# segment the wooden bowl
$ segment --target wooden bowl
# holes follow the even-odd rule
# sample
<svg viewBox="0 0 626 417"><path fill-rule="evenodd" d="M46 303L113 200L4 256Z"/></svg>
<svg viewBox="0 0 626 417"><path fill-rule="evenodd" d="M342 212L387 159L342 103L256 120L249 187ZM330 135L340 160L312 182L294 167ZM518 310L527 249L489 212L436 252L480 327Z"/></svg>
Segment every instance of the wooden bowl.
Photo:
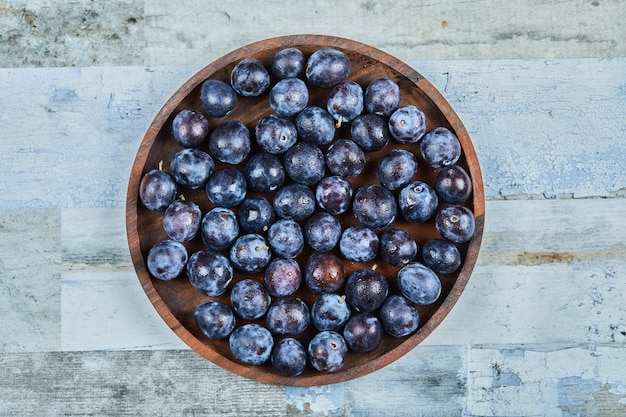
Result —
<svg viewBox="0 0 626 417"><path fill-rule="evenodd" d="M455 112L434 86L410 66L382 51L352 40L328 36L310 35L297 35L268 39L242 47L216 60L201 70L180 87L157 114L142 140L131 171L128 190L126 214L128 242L133 263L141 285L157 311L173 331L196 352L226 370L247 378L265 383L300 386L324 385L353 379L378 370L404 355L425 339L445 318L459 298L467 283L477 259L484 226L484 192L480 168L470 137ZM210 340L203 335L194 320L194 311L197 305L210 298L195 290L184 275L171 281L153 280L146 267L146 258L151 246L167 238L162 225L162 212L148 211L138 199L139 184L143 175L164 160L164 169L168 172L170 159L181 147L174 142L171 133L171 124L175 114L184 109L202 110L199 95L201 83L210 78L228 81L232 67L245 58L255 58L267 65L275 52L285 47L297 47L307 56L323 47L332 47L345 52L350 60L352 69L349 78L365 86L376 78L387 77L397 82L401 91L401 105L412 104L423 110L427 117L428 129L444 125L456 134L462 146L463 154L457 164L465 168L472 178L473 194L465 205L473 211L476 223L474 237L467 243L458 245L463 257L462 267L455 273L441 276L442 291L437 303L419 307L420 325L416 333L404 338L395 338L385 335L381 344L374 352L363 354L350 352L344 366L334 373L321 373L310 367L299 377L286 377L278 375L270 364L256 366L240 363L230 352L227 340ZM419 168L415 178L432 184L437 172L422 161L419 144L404 145L392 140L383 151L367 153L368 165L363 174L350 180L356 188L361 185L377 182L375 168L378 160L393 147L412 150L418 159ZM253 131L257 121L264 115L271 112L267 95L256 98L240 97L236 108L222 120L208 118L212 129L225 119L239 119ZM409 231L420 249L425 242L438 236L433 221L414 225L398 218L393 225ZM343 261L347 276L357 268L376 266L389 280L391 293L398 293L396 282L397 267L392 267L380 259L365 264ZM198 204L204 213L213 207L203 188L195 191L179 188L179 193ZM310 104L324 106L329 89L310 88ZM296 294L310 305L315 297L303 283ZM190 254L205 247L199 237L185 244ZM335 138L350 137L349 123L337 129ZM347 227L356 223L353 214L341 215L342 226ZM306 345L314 333L313 325L299 339ZM302 265L311 252L306 249L297 259ZM213 297L230 305L228 292L221 297ZM234 282L250 275L236 272ZM262 274L255 274L254 278L262 281ZM216 161L216 167L223 165Z"/></svg>

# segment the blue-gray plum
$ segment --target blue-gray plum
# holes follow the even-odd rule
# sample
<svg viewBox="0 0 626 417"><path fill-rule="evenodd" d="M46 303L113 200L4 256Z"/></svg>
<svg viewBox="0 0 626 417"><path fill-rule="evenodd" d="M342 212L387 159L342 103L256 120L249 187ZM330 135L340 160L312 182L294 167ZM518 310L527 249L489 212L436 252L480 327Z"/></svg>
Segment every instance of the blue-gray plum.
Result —
<svg viewBox="0 0 626 417"><path fill-rule="evenodd" d="M464 206L456 205L451 205L440 210L436 217L435 222L436 229L442 237L456 243L464 243L469 241L473 236L475 229L475 221L473 213L470 209Z"/></svg>
<svg viewBox="0 0 626 417"><path fill-rule="evenodd" d="M316 51L308 58L305 70L305 75L309 82L315 86L323 88L329 88L343 81L350 75L351 67L350 61L344 52L334 48L323 48Z"/></svg>
<svg viewBox="0 0 626 417"><path fill-rule="evenodd" d="M414 303L422 305L429 305L434 303L439 297L441 293L441 283L439 278L433 270L418 262L412 262L403 267L398 273L397 278L397 283L401 293L408 299Z"/></svg>
<svg viewBox="0 0 626 417"><path fill-rule="evenodd" d="M278 341L274 346L270 360L274 368L280 375L294 377L303 373L306 368L307 362L307 355L306 350L300 341L294 338L287 337Z"/></svg>
<svg viewBox="0 0 626 417"><path fill-rule="evenodd" d="M455 164L461 156L462 150L460 143L456 135L447 128L439 125L424 135L420 143L420 150L423 157L427 164L436 169Z"/></svg>
<svg viewBox="0 0 626 417"><path fill-rule="evenodd" d="M197 325L205 336L211 339L226 339L234 329L236 325L236 319L232 310L224 303L214 300L207 300L197 306L194 312L194 318Z"/></svg>
<svg viewBox="0 0 626 417"><path fill-rule="evenodd" d="M185 242L193 239L198 233L200 229L202 214L201 210L198 205L189 200L177 199L168 206L163 216L163 226L164 230L170 239L180 242Z"/></svg>
<svg viewBox="0 0 626 417"><path fill-rule="evenodd" d="M153 169L144 174L140 182L139 191L140 202L149 210L154 211L160 211L164 210L175 200L177 192L177 185L171 174L159 169Z"/></svg>
<svg viewBox="0 0 626 417"><path fill-rule="evenodd" d="M343 330L343 336L349 348L353 351L359 353L368 353L373 351L380 346L384 333L382 325L379 319L374 315L367 313L359 313L348 320Z"/></svg>
<svg viewBox="0 0 626 417"><path fill-rule="evenodd" d="M346 278L343 263L340 258L331 252L314 252L308 259L305 265L304 274L304 279L307 286L313 293L320 294L337 292L343 287Z"/></svg>
<svg viewBox="0 0 626 417"><path fill-rule="evenodd" d="M209 123L207 119L202 113L189 109L185 109L177 113L172 122L172 134L176 143L186 148L192 148L200 146L205 142L209 132Z"/></svg>
<svg viewBox="0 0 626 417"><path fill-rule="evenodd" d="M188 260L188 253L185 247L179 242L168 239L155 244L149 251L146 262L147 269L153 277L161 280L168 281L178 277L186 267Z"/></svg>
<svg viewBox="0 0 626 417"><path fill-rule="evenodd" d="M381 273L376 270L370 269L358 269L347 278L345 291L346 299L350 306L357 312L369 313L379 308L387 297L389 290L389 285L387 279Z"/></svg>
<svg viewBox="0 0 626 417"><path fill-rule="evenodd" d="M330 330L335 331L340 331L351 316L351 312L344 296L334 293L322 294L319 298L315 300L311 308L311 321L313 325L317 330L322 331Z"/></svg>
<svg viewBox="0 0 626 417"><path fill-rule="evenodd" d="M419 325L419 313L416 307L407 299L403 295L395 294L389 296L382 305L379 312L379 318L385 332L390 335L397 338L407 336L415 332Z"/></svg>
<svg viewBox="0 0 626 417"><path fill-rule="evenodd" d="M371 184L362 187L358 189L354 197L353 204L353 213L357 220L364 225L371 228L382 228L391 224L395 219L397 215L398 209L395 197L388 189L380 185Z"/></svg>
<svg viewBox="0 0 626 417"><path fill-rule="evenodd" d="M231 85L237 94L246 97L255 96L259 96L265 93L269 90L271 81L269 72L261 62L256 59L249 58L239 61L231 71L230 79Z"/></svg>
<svg viewBox="0 0 626 417"><path fill-rule="evenodd" d="M342 368L347 357L348 351L348 347L342 335L334 331L324 331L316 334L310 342L307 349L309 361L314 368L321 372L335 372Z"/></svg>
<svg viewBox="0 0 626 417"><path fill-rule="evenodd" d="M405 105L395 110L389 117L389 129L392 137L400 143L407 144L417 143L426 132L427 124L426 116L422 110L413 105Z"/></svg>
<svg viewBox="0 0 626 417"><path fill-rule="evenodd" d="M253 320L258 319L265 315L269 308L271 301L271 296L265 287L259 282L249 278L246 278L234 284L230 292L230 297L231 303L236 314L243 319L248 320Z"/></svg>
<svg viewBox="0 0 626 417"><path fill-rule="evenodd" d="M197 289L202 294L210 296L218 296L226 292L233 278L233 268L231 263L226 257L219 253L208 249L193 252L189 258L186 268L188 278L193 287Z"/></svg>
<svg viewBox="0 0 626 417"><path fill-rule="evenodd" d="M246 364L259 365L266 363L270 358L274 344L273 338L269 330L259 324L253 323L248 323L236 328L229 337L229 346L232 353L236 359Z"/></svg>

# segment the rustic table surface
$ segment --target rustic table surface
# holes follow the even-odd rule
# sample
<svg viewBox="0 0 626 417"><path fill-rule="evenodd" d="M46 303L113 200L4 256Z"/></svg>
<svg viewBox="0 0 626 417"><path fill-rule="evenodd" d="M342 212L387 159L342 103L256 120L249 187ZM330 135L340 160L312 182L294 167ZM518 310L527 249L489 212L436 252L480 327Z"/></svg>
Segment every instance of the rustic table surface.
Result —
<svg viewBox="0 0 626 417"><path fill-rule="evenodd" d="M0 416L110 415L115 416L609 416L626 415L626 122L626 3L622 0L519 1L475 0L312 2L217 2L144 0L86 1L3 0L0 9ZM143 134L159 109L181 84L212 60L245 44L270 37L296 33L320 33L351 38L375 46L407 62L434 84L457 112L471 135L483 170L486 201L486 227L478 263L463 295L448 317L425 342L393 364L368 376L332 386L297 388L261 384L233 375L205 360L182 343L157 314L141 288L131 264L125 232L125 200L130 168Z"/></svg>

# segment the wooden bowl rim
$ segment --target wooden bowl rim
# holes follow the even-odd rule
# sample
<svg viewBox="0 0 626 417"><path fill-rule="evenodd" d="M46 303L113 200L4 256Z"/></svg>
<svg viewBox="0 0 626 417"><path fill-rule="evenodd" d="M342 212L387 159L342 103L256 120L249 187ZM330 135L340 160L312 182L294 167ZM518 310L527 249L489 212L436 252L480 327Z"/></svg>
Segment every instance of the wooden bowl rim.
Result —
<svg viewBox="0 0 626 417"><path fill-rule="evenodd" d="M311 386L333 384L354 379L383 368L406 354L422 342L444 319L456 303L467 284L478 258L484 227L485 208L483 179L475 149L463 124L448 102L434 86L414 69L402 61L379 49L352 39L326 35L308 34L299 34L270 38L245 45L215 60L200 70L182 85L161 108L148 128L141 142L132 166L127 192L126 217L126 228L131 258L140 283L150 301L158 313L175 334L192 349L215 364L235 374L263 383L294 386ZM467 161L473 187L473 202L475 221L475 233L469 243L464 263L448 295L432 316L419 330L393 349L368 362L332 373L308 374L296 377L286 377L266 372L257 367L232 361L215 351L199 340L176 318L155 288L146 268L139 244L140 240L137 228L138 220L138 194L140 179L154 141L168 118L186 96L223 66L231 65L248 56L270 49L303 46L334 47L334 48L355 52L381 62L406 77L429 98L444 115L459 138Z"/></svg>

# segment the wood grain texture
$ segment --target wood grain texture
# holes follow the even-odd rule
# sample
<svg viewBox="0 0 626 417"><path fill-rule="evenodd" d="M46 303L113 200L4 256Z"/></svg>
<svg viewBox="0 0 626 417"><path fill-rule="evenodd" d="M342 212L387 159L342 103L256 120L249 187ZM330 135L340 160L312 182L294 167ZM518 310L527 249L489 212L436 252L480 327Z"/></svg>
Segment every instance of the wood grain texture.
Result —
<svg viewBox="0 0 626 417"><path fill-rule="evenodd" d="M31 416L195 416L210 417L218 415L227 417L261 415L271 417L285 417L284 388L255 383L224 372L193 352L187 351L135 351L131 352L55 352L24 354L7 354L0 357L0 367L3 371L3 376L0 380L0 416L26 415Z"/></svg>
<svg viewBox="0 0 626 417"><path fill-rule="evenodd" d="M265 0L261 13L252 13L248 3L185 0L174 4L158 0L132 1L43 1L5 0L0 3L0 67L30 67L204 64L244 44L275 36L300 33L317 33L348 37L377 46L405 60L415 57L424 57L429 60L462 59L607 57L625 57L626 49L623 40L626 36L626 9L620 0L588 1L555 1L527 0L494 5L490 1L478 0L459 2L453 0L379 1L360 0L342 5L339 11L334 3L323 0L298 5L274 0ZM282 17L277 25L276 16Z"/></svg>
<svg viewBox="0 0 626 417"><path fill-rule="evenodd" d="M375 1L361 0L343 4L339 7L332 1L322 0L300 4L272 0L263 2L264 13L252 13L247 2L211 3L200 8L195 0L186 0L176 4L153 0L145 0L146 63L155 65L185 62L202 64L244 44L270 37L298 33L314 33L348 37L377 46L405 61L417 56L429 60L450 59L555 58L624 56L626 51L622 41L626 36L626 27L623 22L626 9L620 0L602 1L556 1L527 0L495 5L491 1L478 0L459 2L453 0ZM217 26L220 31L206 31L206 25Z"/></svg>
<svg viewBox="0 0 626 417"><path fill-rule="evenodd" d="M467 365L469 373L467 415L516 416L617 416L626 414L626 401L625 380L622 371L626 361L623 345L590 345L555 347L537 347L520 345L507 348L484 348L470 350Z"/></svg>
<svg viewBox="0 0 626 417"><path fill-rule="evenodd" d="M141 64L144 52L143 11L143 3L131 1L75 1L69 2L37 0L6 0L0 2L0 26L2 30L0 37L0 67L63 67L101 65L118 65Z"/></svg>
<svg viewBox="0 0 626 417"><path fill-rule="evenodd" d="M355 1L341 6L324 0L300 4L268 0L252 13L242 13L248 2L76 1L0 0L0 127L0 370L0 415L226 415L315 416L396 415L487 416L624 416L625 391L624 228L622 223L625 192L626 70L626 8L622 0L526 0L504 3L491 0ZM365 378L328 387L278 389L235 377L190 351L160 319L138 285L124 241L123 207L132 158L155 113L180 85L208 62L246 43L286 33L323 33L344 36L376 46L411 64L439 89L465 123L480 156L486 188L488 221L479 263L462 298L436 332L404 358Z"/></svg>
<svg viewBox="0 0 626 417"><path fill-rule="evenodd" d="M61 234L61 220L60 211L55 209L25 211L0 211L0 352L27 352L52 351L60 349L61 260L62 256L60 248Z"/></svg>
<svg viewBox="0 0 626 417"><path fill-rule="evenodd" d="M427 345L468 344L486 345L536 343L625 343L626 311L623 306L626 245L626 227L621 220L624 199L610 199L592 199L488 201L486 208L488 214L483 243L476 268L457 304L439 327L423 343ZM80 245L64 244L63 285L72 283L72 297L64 298L63 317L72 318L74 331L85 336L63 342L69 350L87 350L95 346L113 343L107 335L117 331L121 335L115 342L117 348L134 349L137 341L124 341L123 335L143 332L142 327L148 324L160 330L147 340L146 345L171 346L175 341L151 309L129 266L130 256L113 269L108 258L95 258ZM123 230L122 209L74 209L63 215L63 219L75 219L75 226L64 226L63 242L78 240L83 236L98 236ZM144 322L135 320L129 307L115 300L125 292L124 300L137 307L137 313L152 320ZM122 255L128 248L123 240L117 237L115 246L109 252ZM98 320L102 314L111 318L105 321ZM127 292L134 286L132 298ZM580 218L587 218L589 222L579 222ZM108 285L105 280L117 283Z"/></svg>
<svg viewBox="0 0 626 417"><path fill-rule="evenodd" d="M626 169L622 157L626 152L626 85L622 76L626 71L626 59L573 59L549 61L470 61L408 62L439 90L457 113L470 134L480 161L484 179L486 198L549 198L623 196L626 189ZM120 67L116 68L52 68L20 70L0 69L0 86L8 99L0 102L0 115L7 140L0 141L0 186L5 192L0 202L0 209L50 207L120 207L124 205L128 178L133 159L144 133L160 108L179 86L200 68L196 67Z"/></svg>

